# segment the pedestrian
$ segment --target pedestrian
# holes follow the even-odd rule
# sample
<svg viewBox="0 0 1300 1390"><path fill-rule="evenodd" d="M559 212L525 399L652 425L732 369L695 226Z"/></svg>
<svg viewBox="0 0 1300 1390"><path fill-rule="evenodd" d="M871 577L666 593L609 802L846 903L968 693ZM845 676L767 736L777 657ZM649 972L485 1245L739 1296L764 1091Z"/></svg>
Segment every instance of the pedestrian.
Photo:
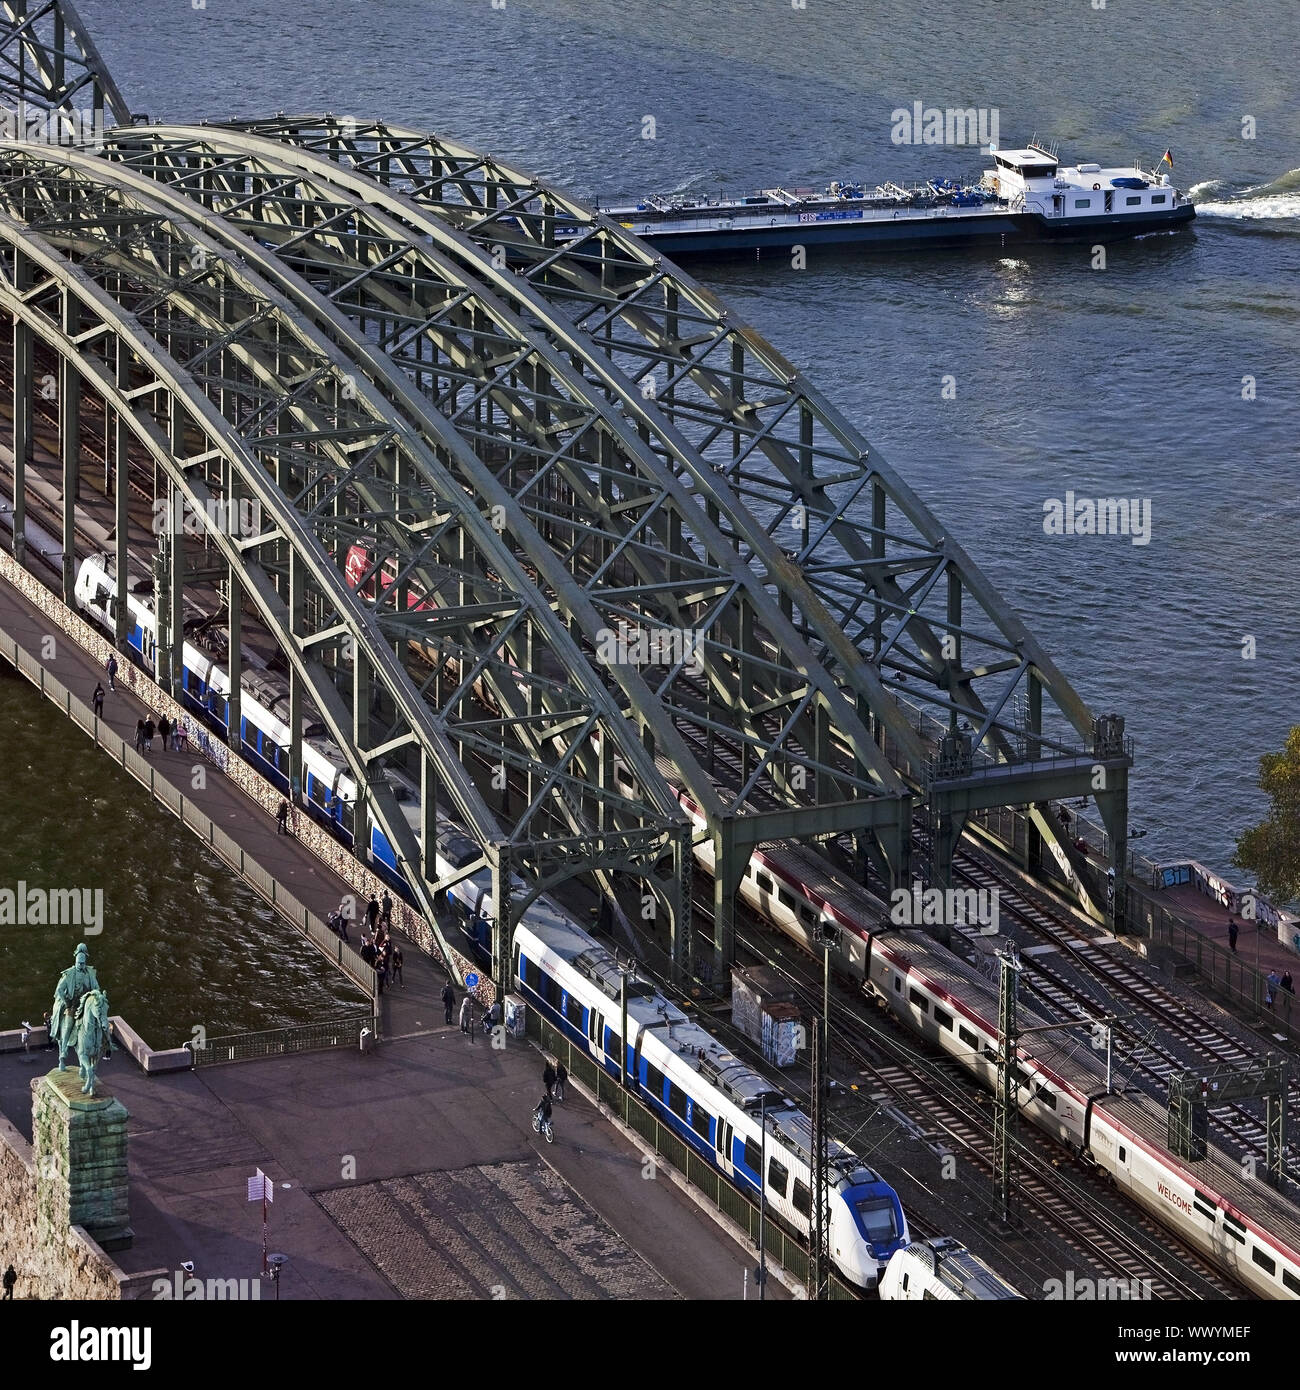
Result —
<svg viewBox="0 0 1300 1390"><path fill-rule="evenodd" d="M561 1103L565 1098L565 1088L568 1077L568 1072L562 1061L557 1061L555 1091L555 1099Z"/></svg>
<svg viewBox="0 0 1300 1390"><path fill-rule="evenodd" d="M152 752L152 744L156 731L156 726L154 721L151 717L145 721L144 728L144 746L146 752Z"/></svg>
<svg viewBox="0 0 1300 1390"><path fill-rule="evenodd" d="M472 1035L472 997L468 993L463 1000L459 1015L460 1028L463 1033Z"/></svg>
<svg viewBox="0 0 1300 1390"><path fill-rule="evenodd" d="M1284 972L1281 978L1280 985L1282 989L1290 994L1295 994L1293 983L1292 973L1289 971Z"/></svg>
<svg viewBox="0 0 1300 1390"><path fill-rule="evenodd" d="M388 953L384 950L376 948L375 957L375 967L379 993L383 993L388 981Z"/></svg>
<svg viewBox="0 0 1300 1390"><path fill-rule="evenodd" d="M115 655L110 654L106 664L106 669L109 680L109 689L115 691L115 678L118 668L118 664Z"/></svg>
<svg viewBox="0 0 1300 1390"><path fill-rule="evenodd" d="M399 987L404 989L403 972L403 956L400 947L394 944L392 955L392 972Z"/></svg>
<svg viewBox="0 0 1300 1390"><path fill-rule="evenodd" d="M542 1078L546 1093L548 1098L553 1098L553 1093L557 1078L557 1074L549 1058L545 1062Z"/></svg>
<svg viewBox="0 0 1300 1390"><path fill-rule="evenodd" d="M158 727L158 731L160 738L161 751L167 751L168 741L171 726L165 715L166 714L159 715Z"/></svg>
<svg viewBox="0 0 1300 1390"><path fill-rule="evenodd" d="M361 947L360 954L363 961L370 966L374 967L376 963L377 954L373 943L368 939L364 939Z"/></svg>
<svg viewBox="0 0 1300 1390"><path fill-rule="evenodd" d="M391 925L392 915L392 899L386 889L381 904L381 917L383 922L388 925Z"/></svg>
<svg viewBox="0 0 1300 1390"><path fill-rule="evenodd" d="M97 682L92 698L93 707L93 711L96 718L102 718L105 697L105 693L102 683Z"/></svg>
<svg viewBox="0 0 1300 1390"><path fill-rule="evenodd" d="M52 1050L54 1046L54 1040L52 1034L52 1023L51 1014L48 1010L43 1013L43 1023L46 1033L46 1042L44 1046L44 1050Z"/></svg>
<svg viewBox="0 0 1300 1390"><path fill-rule="evenodd" d="M1237 953L1237 942L1239 934L1239 926L1230 915L1228 926L1228 938L1230 949L1233 953Z"/></svg>
<svg viewBox="0 0 1300 1390"><path fill-rule="evenodd" d="M373 892L370 897L367 909L367 918L371 932L374 933L378 920L380 909L378 901Z"/></svg>
<svg viewBox="0 0 1300 1390"><path fill-rule="evenodd" d="M173 749L179 752L187 750L188 740L188 732L182 721L178 719L173 726Z"/></svg>
<svg viewBox="0 0 1300 1390"><path fill-rule="evenodd" d="M441 996L445 1012L445 1022L448 1026L452 1023L453 1011L455 1003L455 992L449 979L445 984Z"/></svg>
<svg viewBox="0 0 1300 1390"><path fill-rule="evenodd" d="M277 835L289 835L288 822L290 807L287 799L282 798L276 813L277 829Z"/></svg>
<svg viewBox="0 0 1300 1390"><path fill-rule="evenodd" d="M1266 978L1265 1004L1271 1011L1274 1007L1275 993L1280 984L1280 977L1274 968Z"/></svg>
<svg viewBox="0 0 1300 1390"><path fill-rule="evenodd" d="M138 718L136 731L135 744L137 752L143 753L145 744L145 721Z"/></svg>
<svg viewBox="0 0 1300 1390"><path fill-rule="evenodd" d="M14 1287L17 1281L17 1273L11 1262L4 1272L2 1281L3 1285L3 1300L12 1300Z"/></svg>

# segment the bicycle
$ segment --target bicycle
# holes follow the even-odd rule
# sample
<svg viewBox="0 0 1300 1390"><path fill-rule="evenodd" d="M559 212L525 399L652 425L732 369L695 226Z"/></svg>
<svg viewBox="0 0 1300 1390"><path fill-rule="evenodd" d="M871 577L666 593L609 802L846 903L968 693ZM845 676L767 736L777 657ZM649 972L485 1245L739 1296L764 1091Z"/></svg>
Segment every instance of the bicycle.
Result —
<svg viewBox="0 0 1300 1390"><path fill-rule="evenodd" d="M541 1104L532 1112L532 1128L534 1133L540 1133L548 1143L554 1143L554 1129L550 1117L543 1114Z"/></svg>

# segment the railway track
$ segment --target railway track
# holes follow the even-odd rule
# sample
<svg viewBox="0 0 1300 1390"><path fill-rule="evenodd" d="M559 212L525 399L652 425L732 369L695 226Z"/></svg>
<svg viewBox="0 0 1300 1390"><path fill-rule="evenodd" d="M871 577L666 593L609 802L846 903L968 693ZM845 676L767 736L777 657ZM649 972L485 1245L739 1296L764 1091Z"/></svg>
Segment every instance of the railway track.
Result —
<svg viewBox="0 0 1300 1390"><path fill-rule="evenodd" d="M1152 1096L1163 1104L1171 1073L1188 1069L1189 1064L1158 1039L1161 1030L1179 1039L1191 1054L1209 1065L1239 1065L1255 1059L1257 1053L1202 1015L1194 1013L1184 1001L1114 956L1111 950L1082 938L1078 926L1062 912L1032 900L1020 884L987 860L962 853L954 859L954 875L980 890L998 888L1000 913L1008 914L1037 939L1054 945L1086 975L1096 981L1107 997L1101 1003L1144 1017L1151 1027L1142 1031L1125 1022L1114 1026L1132 1042L1125 1063L1148 1078ZM1095 1016L1099 1004L1041 956L1021 956L1035 989L1066 1016ZM1266 1153L1266 1126L1259 1116L1237 1102L1209 1107L1209 1114L1220 1140L1263 1159ZM1289 1172L1293 1168L1294 1152L1288 1144L1285 1155ZM1289 1104L1296 1104L1297 1088L1289 1087Z"/></svg>
<svg viewBox="0 0 1300 1390"><path fill-rule="evenodd" d="M1028 1217L1109 1277L1149 1282L1151 1296L1163 1299L1217 1299L1241 1297L1243 1291L1121 1194L1099 1173L1073 1159L1068 1170L1061 1167L1061 1146L1027 1124L1018 1134L1016 1185ZM889 1095L873 1094L878 1105L890 1097L924 1132L941 1135L948 1150L960 1153L980 1175L986 1195L994 1168L988 1095L963 1071L944 1059L919 1053L916 1039L896 1022L884 1029L875 1010L838 988L832 1041L837 1058L851 1070L866 1070ZM810 1014L820 1012L822 983L814 961L784 941L772 942L766 927L754 921L742 932L738 922L736 939L757 959L774 964L795 983Z"/></svg>

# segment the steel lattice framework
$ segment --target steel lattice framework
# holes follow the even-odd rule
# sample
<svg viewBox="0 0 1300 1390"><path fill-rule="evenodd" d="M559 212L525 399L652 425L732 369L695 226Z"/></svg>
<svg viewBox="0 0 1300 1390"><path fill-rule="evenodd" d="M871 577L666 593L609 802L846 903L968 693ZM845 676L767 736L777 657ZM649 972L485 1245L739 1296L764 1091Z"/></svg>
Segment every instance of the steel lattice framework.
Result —
<svg viewBox="0 0 1300 1390"><path fill-rule="evenodd" d="M120 126L71 150L0 142L0 301L14 320L14 423L18 506L32 427L32 342L60 356L66 552L72 557L80 388L96 395L114 422L119 591L126 585L125 480L135 459L150 459L167 491L195 504L255 498L267 520L258 536L209 538L220 554L234 667L244 597L290 660L294 709L317 708L365 792L360 809L389 835L416 900L429 914L440 882L427 853L438 809L469 829L497 875L499 971L517 901L504 887L516 868L538 891L570 874L635 874L667 911L676 968L689 960L690 828L675 797L683 792L714 848L714 955L731 958L734 890L754 845L786 837L819 841L895 886L917 871L942 883L969 814L996 805L1029 805L1043 839L1064 859L1060 828L1041 811L1050 797L1096 794L1122 876L1130 757L1118 719L1096 720L1034 638L904 481L794 367L699 284L600 215L495 159L429 133L328 114L190 126L135 126L70 6L0 0L0 63L1 98L33 100L85 135L76 107L107 112ZM168 546L159 620L183 610L188 560L184 543ZM391 762L420 780L421 824L409 825L379 770ZM182 624L168 627L169 672L178 672ZM363 574L343 577L348 552L365 554Z"/></svg>

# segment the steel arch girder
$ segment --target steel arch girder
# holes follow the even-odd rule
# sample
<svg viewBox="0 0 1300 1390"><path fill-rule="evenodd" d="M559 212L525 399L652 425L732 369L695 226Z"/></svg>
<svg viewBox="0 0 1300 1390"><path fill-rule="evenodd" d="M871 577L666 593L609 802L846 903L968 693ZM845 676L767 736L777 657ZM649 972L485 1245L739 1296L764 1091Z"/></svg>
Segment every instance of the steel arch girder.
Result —
<svg viewBox="0 0 1300 1390"><path fill-rule="evenodd" d="M228 146L236 150L250 150L271 165L295 167L286 157L289 152L273 144L276 153L269 158L262 147L268 142L235 140L225 132L211 127L204 127L196 130L132 132L124 136L124 142L129 145L141 143L145 140L173 135L179 140L186 140L224 148ZM817 664L808 653L806 664L809 670L816 671L821 684L820 696L829 701L842 700L837 685L827 681ZM314 168L319 179L328 179L331 184L336 184L340 175L336 167L327 165L322 171L319 160L305 161L300 158L300 163L307 163L309 168ZM752 576L747 566L738 566L733 554L730 562L732 576L747 587ZM845 703L840 703L837 707L841 723L853 727L857 718ZM859 737L863 740L862 745L871 748L867 758L869 764L875 757L875 748L865 730L858 725ZM892 770L888 768L888 779L892 784L890 790L896 797L901 791ZM628 449L627 431L619 416L618 425L624 450ZM769 616L767 626L781 632L781 618ZM477 252L462 245L459 250L473 260L481 259ZM549 365L552 371L563 372L563 362L556 362L553 353ZM398 226L402 235L410 236L408 229ZM374 190L367 189L372 203L375 196ZM585 382L575 388L580 392L584 389ZM632 451L636 450L636 443L632 440ZM706 526L697 524L697 528L703 530ZM676 479L671 479L672 485L677 486ZM523 331L520 327L517 331L522 337Z"/></svg>
<svg viewBox="0 0 1300 1390"><path fill-rule="evenodd" d="M677 902L675 892L679 872L674 870L668 890L653 867L655 858L663 855L663 835L670 834L672 855L677 859L689 858L689 829L671 792L659 781L659 774L634 738L624 737L625 725L616 706L611 704L602 684L587 670L575 648L569 670L579 679L596 709L604 708L604 731L621 750L630 769L637 774L641 785L653 789L658 781L657 825L637 833L634 828L602 827L588 842L588 868L602 873L612 866L632 872L644 871L648 884L671 895L666 900L674 927L684 936L689 929L689 902ZM259 254L261 249L232 234L219 220L202 229L184 225L192 219L196 209L188 203L181 205L182 221L178 222L156 199L145 198L137 188L134 195L141 215L155 219L155 227L166 220L184 233L186 249L200 248L224 264L228 258L221 255L223 245L240 244L248 256L240 256L241 266ZM55 152L23 153L25 168L48 167L62 173L82 169L98 179L110 172L120 178L123 171L91 157L62 150ZM499 552L493 561L504 571L511 561L480 509L466 506L466 514L481 533L479 540L496 544ZM518 583L519 592L530 599L533 611L558 634L560 647L569 639L545 602L539 602L525 581ZM463 491L449 478L443 477L443 493L453 503L464 503ZM583 866L572 840L563 861L572 873ZM104 190L119 195L124 206L130 196L116 183ZM333 635L326 631L303 642L303 650ZM353 384L359 396L373 390L363 378ZM157 194L161 191L155 183L139 178L148 193ZM93 224L83 210L79 227L83 231ZM538 803L555 778L553 771L536 799ZM541 859L557 863L554 850L547 848ZM372 402L377 417L383 413L383 401ZM431 454L425 461L431 471L438 471ZM138 255L141 243L137 237L132 244ZM461 731L459 737L465 742L474 742ZM329 349L316 343L315 349L326 353ZM676 832L669 829L674 823L682 828ZM643 762L649 770L647 775L640 769ZM615 800L626 800L616 791ZM215 231L219 241L208 238ZM5 185L6 192L12 189L12 182ZM411 865L418 861L404 856ZM255 287L260 295L265 287Z"/></svg>
<svg viewBox="0 0 1300 1390"><path fill-rule="evenodd" d="M0 215L0 236L11 249L42 269L59 295L75 295L84 313L93 314L112 338L148 367L160 390L187 414L211 445L226 456L243 481L277 520L297 553L311 551L310 537L283 510L259 465L231 435L226 423L170 356L77 267L67 262L33 233L5 215ZM0 287L0 303L9 314L26 322L44 343L75 364L78 373L130 427L135 438L178 490L201 512L209 495L173 457L168 442L154 420L132 403L150 397L135 389L128 399L104 364L85 354L82 346L33 307L36 296L31 290L20 297L8 277ZM227 561L242 573L246 593L294 666L352 769L359 791L367 786L365 754L353 741L351 717L326 669L303 653L292 631L288 605L280 599L264 569L248 566L243 552L217 531L213 539ZM493 818L442 732L425 719L412 726L424 753L434 761L464 820L489 844L500 840ZM420 851L390 792L374 797L376 816L390 843L415 864ZM437 925L431 892L419 881L412 886L450 964L457 959ZM332 566L319 562L323 580L328 581Z"/></svg>
<svg viewBox="0 0 1300 1390"><path fill-rule="evenodd" d="M640 269L648 282L670 283L703 309L712 306L710 317L760 360L772 375L792 388L846 450L845 459L871 460L863 481L876 481L932 551L936 548L999 632L1000 646L1023 656L1075 731L1087 741L1093 736L1091 714L1058 669L959 546L952 540L911 489L793 367L752 330L738 323L725 324L729 313L711 293L610 221L557 190L453 141L380 122L363 132L353 121L317 116L297 116L239 123L282 139L302 138L304 128L316 127L316 138L303 141L337 159L346 154L368 168L431 151L449 167L459 159L466 167L429 180L460 189L465 205L448 207L443 215L472 234L503 214L489 194L489 181L495 170L519 227L534 234L534 242L545 254L539 263L552 270L568 253L542 243L553 231L553 210L560 209L583 225L587 236L617 249L623 269ZM870 562L851 526L840 523L833 527L859 565ZM835 638L833 627L821 633L845 670L853 660ZM934 651L934 635L911 613L907 625L917 627L921 641ZM965 706L978 718L986 714L983 704L971 690ZM375 153L355 152L364 138L374 139ZM481 172L485 183L476 188L467 176ZM490 235L498 241L510 241L493 226ZM530 201L540 203L540 213L526 209ZM953 681L936 677L936 689ZM384 139L392 142L392 148L378 148ZM801 485L787 474L787 480L798 490Z"/></svg>

